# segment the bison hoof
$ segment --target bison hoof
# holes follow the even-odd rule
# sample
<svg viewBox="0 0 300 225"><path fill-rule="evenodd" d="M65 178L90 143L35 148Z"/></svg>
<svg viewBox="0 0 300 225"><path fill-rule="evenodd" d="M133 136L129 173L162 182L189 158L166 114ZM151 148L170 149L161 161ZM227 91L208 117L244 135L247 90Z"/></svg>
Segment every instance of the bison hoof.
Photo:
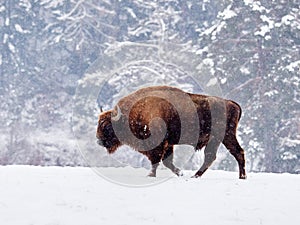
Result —
<svg viewBox="0 0 300 225"><path fill-rule="evenodd" d="M247 177L244 173L243 175L240 175L239 179L247 179Z"/></svg>
<svg viewBox="0 0 300 225"><path fill-rule="evenodd" d="M173 171L178 177L183 176L183 172L178 169L174 171Z"/></svg>
<svg viewBox="0 0 300 225"><path fill-rule="evenodd" d="M204 172L202 171L197 171L199 172L195 173L194 177L193 175L192 178L198 178L202 176Z"/></svg>
<svg viewBox="0 0 300 225"><path fill-rule="evenodd" d="M156 174L152 172L151 171L148 175L148 177L156 177Z"/></svg>
<svg viewBox="0 0 300 225"><path fill-rule="evenodd" d="M191 177L192 178L197 178L202 177L200 175L196 174Z"/></svg>

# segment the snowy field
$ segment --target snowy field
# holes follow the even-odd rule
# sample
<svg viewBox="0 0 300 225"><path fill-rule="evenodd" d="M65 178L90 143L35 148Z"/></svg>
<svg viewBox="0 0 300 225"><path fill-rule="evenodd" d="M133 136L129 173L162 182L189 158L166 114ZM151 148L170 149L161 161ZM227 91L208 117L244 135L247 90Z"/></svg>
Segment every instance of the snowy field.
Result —
<svg viewBox="0 0 300 225"><path fill-rule="evenodd" d="M257 224L272 225L286 224L291 225L300 223L300 175L280 174L250 173L247 180L237 180L237 173L210 170L200 179L181 178L173 177L159 184L137 188L121 186L110 182L99 176L90 168L71 168L16 166L0 167L0 224L7 225L140 225L148 224L193 225L203 224L208 225L226 225L245 224L253 225ZM143 169L111 168L106 170L114 174L122 174L130 179L159 179L161 178L146 178L147 171ZM163 170L158 170L159 176L170 176ZM123 173L126 169L130 173Z"/></svg>

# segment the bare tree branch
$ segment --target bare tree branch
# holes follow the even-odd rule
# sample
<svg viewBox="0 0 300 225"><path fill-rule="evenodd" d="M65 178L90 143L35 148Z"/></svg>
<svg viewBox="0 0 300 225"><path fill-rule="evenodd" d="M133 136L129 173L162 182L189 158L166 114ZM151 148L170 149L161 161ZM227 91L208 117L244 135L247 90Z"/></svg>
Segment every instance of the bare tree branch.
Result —
<svg viewBox="0 0 300 225"><path fill-rule="evenodd" d="M257 77L250 79L242 84L233 89L228 93L224 96L226 97L230 96L237 92L238 92L243 89L247 86L253 83L259 82L263 79L260 77Z"/></svg>

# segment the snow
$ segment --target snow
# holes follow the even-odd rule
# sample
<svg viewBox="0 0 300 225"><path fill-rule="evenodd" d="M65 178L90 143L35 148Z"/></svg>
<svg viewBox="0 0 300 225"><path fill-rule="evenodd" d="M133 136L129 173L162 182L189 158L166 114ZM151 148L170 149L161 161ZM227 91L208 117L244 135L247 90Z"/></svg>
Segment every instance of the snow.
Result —
<svg viewBox="0 0 300 225"><path fill-rule="evenodd" d="M196 51L195 54L199 55L203 55L201 54L208 52L209 50L208 46L205 46L205 47ZM209 32L208 34L210 34Z"/></svg>
<svg viewBox="0 0 300 225"><path fill-rule="evenodd" d="M214 61L212 60L213 59L207 58L203 60L203 64L208 65L206 66L213 67L214 65Z"/></svg>
<svg viewBox="0 0 300 225"><path fill-rule="evenodd" d="M42 0L41 2L40 0L40 5L46 5L46 8L55 8L63 4L64 0Z"/></svg>
<svg viewBox="0 0 300 225"><path fill-rule="evenodd" d="M20 6L23 7L24 7L27 12L32 9L32 4L31 6L30 0L20 0Z"/></svg>
<svg viewBox="0 0 300 225"><path fill-rule="evenodd" d="M13 44L9 42L8 45L9 50L13 53L16 53L16 48Z"/></svg>
<svg viewBox="0 0 300 225"><path fill-rule="evenodd" d="M216 85L218 83L218 79L216 78L211 78L206 85L208 87Z"/></svg>
<svg viewBox="0 0 300 225"><path fill-rule="evenodd" d="M203 31L200 35L200 37L203 36L212 34L216 29L217 27L217 25L214 25L209 28ZM200 29L199 29L196 31L200 31Z"/></svg>
<svg viewBox="0 0 300 225"><path fill-rule="evenodd" d="M259 36L259 35L263 37L268 33L270 32L270 30L268 26L267 25L263 25L265 26L260 27L260 31L255 32L255 35Z"/></svg>
<svg viewBox="0 0 300 225"><path fill-rule="evenodd" d="M26 30L23 29L20 24L15 24L15 28L17 32L22 33L26 34L24 33L30 33L30 31Z"/></svg>
<svg viewBox="0 0 300 225"><path fill-rule="evenodd" d="M225 20L232 18L238 15L234 12L234 11L230 9L231 7L231 5L229 5L223 12L219 13L219 16Z"/></svg>
<svg viewBox="0 0 300 225"><path fill-rule="evenodd" d="M225 84L227 82L227 78L225 78L227 77L223 78L220 80L221 84Z"/></svg>
<svg viewBox="0 0 300 225"><path fill-rule="evenodd" d="M0 13L5 11L5 6L0 6Z"/></svg>
<svg viewBox="0 0 300 225"><path fill-rule="evenodd" d="M128 7L125 8L127 12L131 15L132 18L136 19L137 17L133 9L132 9Z"/></svg>
<svg viewBox="0 0 300 225"><path fill-rule="evenodd" d="M276 90L271 90L266 92L265 91L264 96L266 96L270 97L278 94L280 93Z"/></svg>
<svg viewBox="0 0 300 225"><path fill-rule="evenodd" d="M283 16L281 22L286 25L290 25L291 24L291 20L292 21L296 18L294 16L290 15L285 15L287 16Z"/></svg>
<svg viewBox="0 0 300 225"><path fill-rule="evenodd" d="M290 152L284 152L282 156L281 156L283 160L290 160L297 159L297 155Z"/></svg>
<svg viewBox="0 0 300 225"><path fill-rule="evenodd" d="M244 0L245 5L249 6L251 7L253 11L264 12L264 11L269 12L269 10L268 10L263 6L261 5L260 1L252 0Z"/></svg>
<svg viewBox="0 0 300 225"><path fill-rule="evenodd" d="M221 21L220 23L213 25L210 27L206 29L199 35L200 37L204 36L208 36L211 35L211 40L216 40L217 36L220 32L222 29L226 27L226 23L225 21Z"/></svg>
<svg viewBox="0 0 300 225"><path fill-rule="evenodd" d="M275 22L265 15L261 15L260 17L262 21L268 23L269 28L272 29L274 28Z"/></svg>
<svg viewBox="0 0 300 225"><path fill-rule="evenodd" d="M290 147L296 147L294 146L300 145L300 140L291 139L288 137L284 137L286 138L281 138L282 146L283 144Z"/></svg>
<svg viewBox="0 0 300 225"><path fill-rule="evenodd" d="M299 71L300 67L300 60L290 63L287 67L286 65L286 69L290 71L290 72L294 72L296 69L297 67Z"/></svg>
<svg viewBox="0 0 300 225"><path fill-rule="evenodd" d="M10 25L10 19L7 17L5 20L5 25L8 26Z"/></svg>
<svg viewBox="0 0 300 225"><path fill-rule="evenodd" d="M297 224L300 220L299 208L300 186L300 176L288 174L274 174L252 173L248 174L248 180L237 180L237 173L209 170L201 179L181 178L173 177L162 183L144 188L130 188L111 183L95 174L90 168L31 167L27 166L9 166L0 168L0 223L7 225L78 225L86 224L91 225L100 225L171 224L188 224L192 225L204 224L208 225L213 224L232 225L239 224L261 224L265 225L284 224ZM128 179L143 179L154 180L159 178L148 178L143 175L147 171L143 169L107 168L112 173L122 176L129 170ZM163 170L158 170L159 175L167 176Z"/></svg>
<svg viewBox="0 0 300 225"><path fill-rule="evenodd" d="M251 73L248 67L242 66L240 69L240 71L244 74L251 74Z"/></svg>
<svg viewBox="0 0 300 225"><path fill-rule="evenodd" d="M264 15L261 15L260 17L262 21L268 24L269 25L262 25L264 26L260 27L260 31L255 32L255 35L259 35L266 38L268 41L271 38L270 35L266 36L267 33L271 33L270 32L275 26L275 22L271 20L271 19Z"/></svg>

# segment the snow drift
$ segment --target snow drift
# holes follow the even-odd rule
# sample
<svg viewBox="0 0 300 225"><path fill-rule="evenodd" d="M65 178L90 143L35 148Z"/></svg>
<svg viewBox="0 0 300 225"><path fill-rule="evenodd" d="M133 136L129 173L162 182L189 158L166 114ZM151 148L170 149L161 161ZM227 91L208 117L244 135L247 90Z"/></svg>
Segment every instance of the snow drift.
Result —
<svg viewBox="0 0 300 225"><path fill-rule="evenodd" d="M238 180L236 173L210 170L200 179L181 178L173 177L162 183L142 188L130 188L111 183L98 176L89 168L32 167L28 166L9 166L0 168L0 223L7 225L79 225L86 224L90 225L163 224L187 224L191 225L207 224L220 224L224 225L247 224L251 225L260 224L266 225L289 224L298 224L300 220L299 210L300 184L300 175L280 174L250 173L247 180ZM125 170L132 170L129 179L157 179L155 178L145 178L146 170L142 169L116 168L106 168L113 173L121 173ZM160 171L161 176L169 176L165 171Z"/></svg>

